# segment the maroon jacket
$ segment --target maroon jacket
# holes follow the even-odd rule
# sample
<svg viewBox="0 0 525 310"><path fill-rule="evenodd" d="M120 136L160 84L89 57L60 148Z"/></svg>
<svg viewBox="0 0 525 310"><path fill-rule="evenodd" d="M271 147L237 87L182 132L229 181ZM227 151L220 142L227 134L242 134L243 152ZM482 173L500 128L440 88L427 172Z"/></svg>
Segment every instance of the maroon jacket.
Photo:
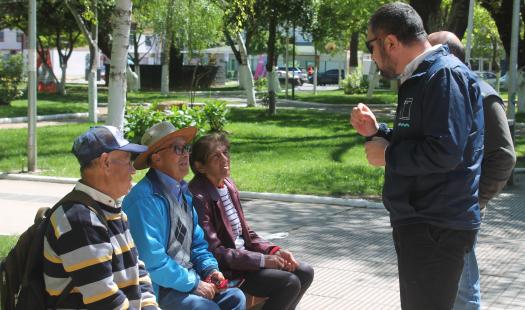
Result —
<svg viewBox="0 0 525 310"><path fill-rule="evenodd" d="M193 195L193 203L198 215L199 224L205 232L206 238L209 245L208 250L213 253L219 263L221 271L228 277L237 277L242 276L243 272L258 270L260 269L260 253L267 254L272 254L279 250L279 247L268 241L260 237L252 230L248 226L241 207L239 193L236 186L230 178L225 179L225 185L228 189L233 204L237 211L242 229L242 233L245 243L245 250L236 249L230 223L226 215L223 204L217 190L211 182L204 175L196 175L189 184L189 188Z"/></svg>

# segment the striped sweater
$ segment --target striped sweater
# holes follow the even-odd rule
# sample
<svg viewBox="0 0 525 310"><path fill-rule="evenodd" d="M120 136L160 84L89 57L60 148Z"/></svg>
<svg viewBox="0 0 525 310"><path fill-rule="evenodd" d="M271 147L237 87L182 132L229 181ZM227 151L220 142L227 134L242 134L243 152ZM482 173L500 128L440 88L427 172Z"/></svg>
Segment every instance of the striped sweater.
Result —
<svg viewBox="0 0 525 310"><path fill-rule="evenodd" d="M138 253L128 228L127 216L122 212L119 204L106 195L81 183L77 183L75 189L89 194L103 211L108 226L101 222L94 211L81 204L66 204L57 208L50 218L51 225L47 229L44 240L44 279L48 305L53 306L57 301L58 297L71 280L74 286L70 294L56 308L82 309L158 309L149 276L142 263L138 258Z"/></svg>

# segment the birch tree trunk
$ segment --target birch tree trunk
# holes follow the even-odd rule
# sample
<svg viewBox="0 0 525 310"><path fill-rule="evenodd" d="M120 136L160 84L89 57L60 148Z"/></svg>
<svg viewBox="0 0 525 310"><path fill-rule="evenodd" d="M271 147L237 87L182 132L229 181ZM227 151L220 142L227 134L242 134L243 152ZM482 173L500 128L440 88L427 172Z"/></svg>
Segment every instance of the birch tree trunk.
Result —
<svg viewBox="0 0 525 310"><path fill-rule="evenodd" d="M90 34L78 11L74 7L70 0L66 0L65 4L72 14L77 23L77 24L84 35L89 44L90 54L90 70L88 74L88 98L89 106L88 113L90 122L98 123L97 111L98 99L98 92L96 79L97 77L97 70L99 66L98 28L98 22L97 0L92 0L92 4L94 12L94 18L97 22L93 24Z"/></svg>
<svg viewBox="0 0 525 310"><path fill-rule="evenodd" d="M114 126L122 130L123 126L126 98L126 92L127 88L126 81L127 57L131 20L132 4L131 0L118 0L112 17L113 24L111 62L110 67L108 105L108 117L106 124Z"/></svg>
<svg viewBox="0 0 525 310"><path fill-rule="evenodd" d="M92 4L94 12L94 17L97 23L93 23L91 29L91 33L92 39L94 44L89 45L90 49L91 59L90 64L90 68L88 80L88 84L89 118L90 121L96 123L98 122L97 108L98 104L98 95L97 76L97 72L99 65L99 52L97 44L98 40L98 21L97 0L92 0Z"/></svg>
<svg viewBox="0 0 525 310"><path fill-rule="evenodd" d="M241 55L241 61L239 70L243 72L239 74L239 78L243 80L241 83L246 91L247 101L247 105L251 107L255 106L256 102L255 96L254 85L253 77L250 65L248 59L247 50L244 41L240 32L236 33L237 41L239 45L239 51Z"/></svg>
<svg viewBox="0 0 525 310"><path fill-rule="evenodd" d="M168 95L169 93L169 69L170 57L170 53L169 49L170 45L167 38L169 36L165 35L162 41L161 64L162 65L161 70L161 94L164 95Z"/></svg>

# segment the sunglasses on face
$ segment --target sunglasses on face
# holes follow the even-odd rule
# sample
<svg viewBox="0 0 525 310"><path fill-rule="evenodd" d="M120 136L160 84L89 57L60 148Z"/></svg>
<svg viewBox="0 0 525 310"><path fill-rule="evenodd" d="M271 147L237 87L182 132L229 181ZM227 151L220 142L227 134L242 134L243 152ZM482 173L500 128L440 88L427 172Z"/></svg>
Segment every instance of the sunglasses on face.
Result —
<svg viewBox="0 0 525 310"><path fill-rule="evenodd" d="M372 43L377 40L378 40L378 37L376 37L374 38L369 40L365 42L365 44L367 48L371 55L372 53L373 55L373 47Z"/></svg>
<svg viewBox="0 0 525 310"><path fill-rule="evenodd" d="M157 150L157 153L163 150L168 149L172 149L173 152L178 155L182 155L186 153L188 153L188 154L192 152L192 145L190 144L186 144L181 146L173 144L173 145Z"/></svg>

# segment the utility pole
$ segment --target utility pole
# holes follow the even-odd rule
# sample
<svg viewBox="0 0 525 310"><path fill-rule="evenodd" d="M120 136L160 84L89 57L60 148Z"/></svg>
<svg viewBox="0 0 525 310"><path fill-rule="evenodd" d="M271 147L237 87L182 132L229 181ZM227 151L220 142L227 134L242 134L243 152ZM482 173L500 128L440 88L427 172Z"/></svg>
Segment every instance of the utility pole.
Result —
<svg viewBox="0 0 525 310"><path fill-rule="evenodd" d="M511 39L510 62L509 69L509 81L510 81L508 93L508 101L507 116L512 139L514 142L515 132L515 107L517 88L517 70L518 48L519 29L520 21L519 23L520 5L521 0L514 0L513 3L512 26ZM508 184L514 184L514 173L512 173L509 179Z"/></svg>
<svg viewBox="0 0 525 310"><path fill-rule="evenodd" d="M292 87L292 100L295 100L295 63L296 49L295 51L296 43L296 31L295 20L293 23L293 44L292 61L293 75L292 73L293 78ZM300 81L300 74L298 74L298 84Z"/></svg>
<svg viewBox="0 0 525 310"><path fill-rule="evenodd" d="M28 140L27 144L28 162L28 172L36 172L37 168L37 150L36 127L37 105L37 82L36 59L36 12L37 8L36 4L36 0L29 0L28 19L28 30L29 34L28 51L28 128Z"/></svg>

